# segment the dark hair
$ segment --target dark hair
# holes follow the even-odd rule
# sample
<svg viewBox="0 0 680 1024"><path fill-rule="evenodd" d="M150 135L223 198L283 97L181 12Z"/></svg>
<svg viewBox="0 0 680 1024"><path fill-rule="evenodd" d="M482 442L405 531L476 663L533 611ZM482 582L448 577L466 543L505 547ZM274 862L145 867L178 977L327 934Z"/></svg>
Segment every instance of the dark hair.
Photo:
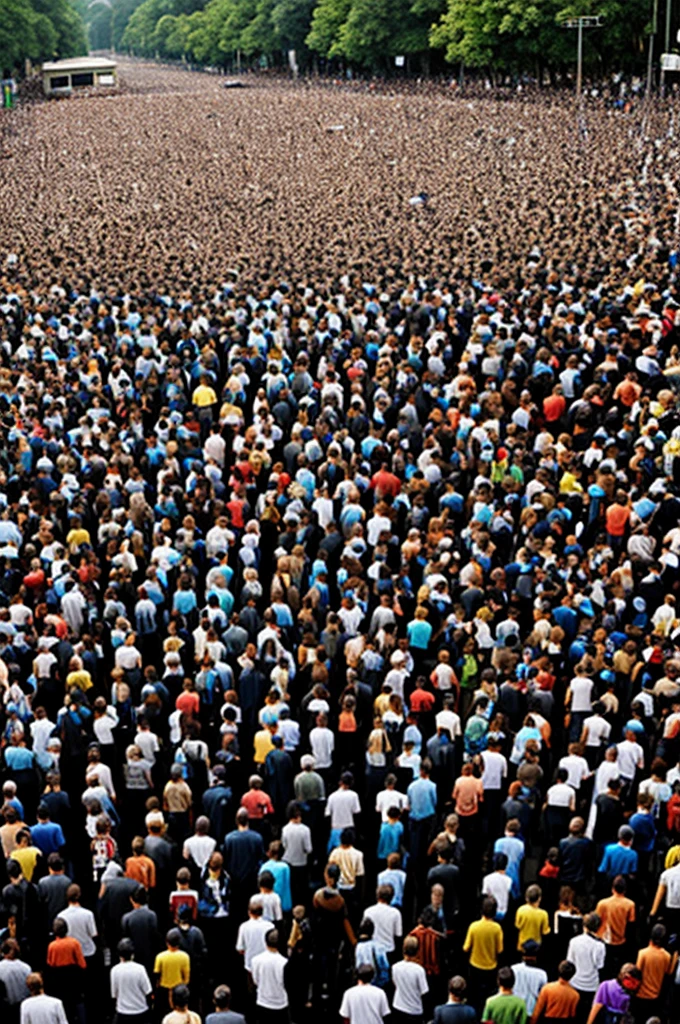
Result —
<svg viewBox="0 0 680 1024"><path fill-rule="evenodd" d="M184 984L176 985L172 992L172 999L174 1007L185 1008L189 1005L190 994L188 986Z"/></svg>
<svg viewBox="0 0 680 1024"><path fill-rule="evenodd" d="M621 894L625 894L627 890L627 885L625 877L621 875L617 875L613 880L612 887L616 893Z"/></svg>
<svg viewBox="0 0 680 1024"><path fill-rule="evenodd" d="M213 1001L216 1007L220 1009L228 1009L231 1001L231 990L227 984L221 984L214 990L213 997Z"/></svg>
<svg viewBox="0 0 680 1024"><path fill-rule="evenodd" d="M48 854L47 861L47 867L57 872L64 870L64 864L63 860L59 854L55 852Z"/></svg>
<svg viewBox="0 0 680 1024"><path fill-rule="evenodd" d="M148 897L147 892L143 885L139 885L133 892L131 897L134 902L141 906L146 905L148 901Z"/></svg>
<svg viewBox="0 0 680 1024"><path fill-rule="evenodd" d="M601 926L601 918L599 914L593 912L585 915L583 923L586 930L592 932L598 932Z"/></svg>
<svg viewBox="0 0 680 1024"><path fill-rule="evenodd" d="M345 845L349 846L354 844L355 837L355 833L353 828L344 828L341 833L340 837L340 841L341 845Z"/></svg>
<svg viewBox="0 0 680 1024"><path fill-rule="evenodd" d="M502 870L506 870L508 863L508 857L505 853L499 852L494 854L493 861L493 867L495 871Z"/></svg>
<svg viewBox="0 0 680 1024"><path fill-rule="evenodd" d="M279 931L275 928L271 928L265 935L265 942L268 948L278 948L279 942Z"/></svg>
<svg viewBox="0 0 680 1024"><path fill-rule="evenodd" d="M133 941L129 938L123 938L118 942L117 949L118 954L121 959L128 961L132 959L135 950Z"/></svg>
<svg viewBox="0 0 680 1024"><path fill-rule="evenodd" d="M559 978L569 981L573 978L576 972L576 966L571 962L567 960L563 960L558 966L558 974Z"/></svg>
<svg viewBox="0 0 680 1024"><path fill-rule="evenodd" d="M497 981L499 988L511 989L514 988L515 980L513 968L505 966L507 967L501 967L497 973Z"/></svg>
<svg viewBox="0 0 680 1024"><path fill-rule="evenodd" d="M495 918L497 911L497 902L495 898L491 896L486 896L482 902L482 916L486 918Z"/></svg>
<svg viewBox="0 0 680 1024"><path fill-rule="evenodd" d="M258 886L268 889L272 889L274 886L274 877L271 871L265 870L259 875L258 880Z"/></svg>
<svg viewBox="0 0 680 1024"><path fill-rule="evenodd" d="M662 924L658 923L653 926L650 933L650 938L654 945L661 946L664 944L667 933L666 927Z"/></svg>
<svg viewBox="0 0 680 1024"><path fill-rule="evenodd" d="M357 976L357 980L365 984L370 984L374 976L374 969L372 965L365 963L360 965L356 972Z"/></svg>
<svg viewBox="0 0 680 1024"><path fill-rule="evenodd" d="M373 920L364 916L359 927L359 936L365 936L369 939L373 938L375 928Z"/></svg>
<svg viewBox="0 0 680 1024"><path fill-rule="evenodd" d="M58 917L54 920L52 929L55 937L60 938L66 937L68 930L67 922Z"/></svg>
<svg viewBox="0 0 680 1024"><path fill-rule="evenodd" d="M448 991L457 998L462 1000L466 994L467 984L463 977L459 975L456 975L449 980L448 985Z"/></svg>
<svg viewBox="0 0 680 1024"><path fill-rule="evenodd" d="M166 943L174 948L179 947L181 940L181 934L177 928L171 928L166 934Z"/></svg>

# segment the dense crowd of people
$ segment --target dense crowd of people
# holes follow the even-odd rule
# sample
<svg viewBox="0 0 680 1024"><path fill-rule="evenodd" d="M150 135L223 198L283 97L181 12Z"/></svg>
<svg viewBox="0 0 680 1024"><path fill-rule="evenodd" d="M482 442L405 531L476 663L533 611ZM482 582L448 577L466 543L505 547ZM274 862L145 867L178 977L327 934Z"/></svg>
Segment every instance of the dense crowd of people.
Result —
<svg viewBox="0 0 680 1024"><path fill-rule="evenodd" d="M495 1024L673 1022L680 1004L680 373L672 108L644 113L644 130L670 119L649 157L624 109L591 111L587 136L570 141L560 109L536 97L531 105L358 96L275 88L237 97L232 121L215 86L167 71L135 70L152 91L38 107L31 124L52 146L40 153L18 136L0 182L6 241L0 272L0 721L2 744L0 996L4 1020L17 1024L88 1024L115 1014L116 1024L300 1024L318 1014L354 1024ZM233 160L246 189L216 215L207 173L216 119L247 143ZM380 139L351 149L360 115ZM585 153L590 178L561 187ZM467 176L445 193L449 160ZM209 217L233 219L221 245ZM92 172L98 184L92 196L74 190ZM196 274L186 223L194 219ZM401 211L387 209L399 179Z"/></svg>

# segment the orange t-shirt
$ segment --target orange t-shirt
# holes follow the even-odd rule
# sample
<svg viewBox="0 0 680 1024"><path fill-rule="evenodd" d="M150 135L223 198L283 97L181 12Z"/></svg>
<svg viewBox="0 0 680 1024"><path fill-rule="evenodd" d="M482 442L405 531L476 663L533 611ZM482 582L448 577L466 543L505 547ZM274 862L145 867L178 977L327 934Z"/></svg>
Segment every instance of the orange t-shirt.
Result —
<svg viewBox="0 0 680 1024"><path fill-rule="evenodd" d="M156 869L154 861L146 855L140 856L132 856L126 860L125 873L126 877L134 879L145 888L148 889L155 887L156 881Z"/></svg>
<svg viewBox="0 0 680 1024"><path fill-rule="evenodd" d="M661 992L665 977L672 972L672 956L668 951L650 944L650 945L638 953L636 965L642 972L642 981L637 997L644 999L657 999Z"/></svg>
<svg viewBox="0 0 680 1024"><path fill-rule="evenodd" d="M551 395L544 399L543 406L543 411L547 422L554 422L560 418L566 410L567 403L563 396L559 395Z"/></svg>
<svg viewBox="0 0 680 1024"><path fill-rule="evenodd" d="M630 508L616 503L608 507L606 514L606 524L607 532L613 536L623 536L627 524L630 517Z"/></svg>
<svg viewBox="0 0 680 1024"><path fill-rule="evenodd" d="M602 924L598 934L607 944L615 946L623 945L626 940L626 931L628 923L635 921L635 902L624 896L615 894L598 902L596 909L597 914L601 917Z"/></svg>
<svg viewBox="0 0 680 1024"><path fill-rule="evenodd" d="M483 797L483 785L481 780L471 776L461 776L456 781L453 792L453 798L456 804L456 813L460 816L471 816L477 812L479 802Z"/></svg>

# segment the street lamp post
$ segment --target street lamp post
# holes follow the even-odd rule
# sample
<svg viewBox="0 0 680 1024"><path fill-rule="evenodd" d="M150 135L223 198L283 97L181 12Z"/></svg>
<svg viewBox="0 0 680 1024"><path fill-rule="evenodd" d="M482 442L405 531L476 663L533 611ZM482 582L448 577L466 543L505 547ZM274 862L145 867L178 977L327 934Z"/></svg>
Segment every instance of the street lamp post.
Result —
<svg viewBox="0 0 680 1024"><path fill-rule="evenodd" d="M583 42L583 29L594 28L598 28L602 26L602 16L580 16L566 20L561 24L564 28L577 30L577 74L576 91L577 99L580 103L582 92L582 64Z"/></svg>

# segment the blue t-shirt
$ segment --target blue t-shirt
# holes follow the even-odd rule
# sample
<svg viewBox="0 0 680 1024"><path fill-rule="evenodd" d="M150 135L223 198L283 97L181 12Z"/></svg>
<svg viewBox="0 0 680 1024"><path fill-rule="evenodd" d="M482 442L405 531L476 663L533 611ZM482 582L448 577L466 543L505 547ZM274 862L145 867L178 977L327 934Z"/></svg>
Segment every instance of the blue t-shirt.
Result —
<svg viewBox="0 0 680 1024"><path fill-rule="evenodd" d="M45 857L52 853L57 853L61 848L65 846L66 841L61 826L55 822L37 823L30 829L32 840L34 845L39 848Z"/></svg>
<svg viewBox="0 0 680 1024"><path fill-rule="evenodd" d="M408 624L407 629L407 633L410 647L421 650L426 650L428 646L432 632L432 627L430 623L424 620L415 619Z"/></svg>
<svg viewBox="0 0 680 1024"><path fill-rule="evenodd" d="M280 897L282 909L284 913L292 911L292 899L290 881L290 866L285 862L268 859L260 869L260 874L265 871L270 871L274 878L274 885L273 890Z"/></svg>
<svg viewBox="0 0 680 1024"><path fill-rule="evenodd" d="M631 848L623 846L619 843L607 845L598 871L612 879L618 875L626 875L636 873L638 865L638 853Z"/></svg>

